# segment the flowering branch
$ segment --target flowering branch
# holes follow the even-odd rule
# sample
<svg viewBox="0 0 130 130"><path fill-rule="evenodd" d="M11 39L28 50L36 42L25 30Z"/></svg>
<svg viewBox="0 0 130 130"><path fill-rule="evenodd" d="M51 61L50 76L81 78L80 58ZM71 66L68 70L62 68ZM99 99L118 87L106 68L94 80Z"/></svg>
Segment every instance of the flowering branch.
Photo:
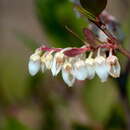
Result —
<svg viewBox="0 0 130 130"><path fill-rule="evenodd" d="M118 40L109 32L106 26L107 24L105 25L98 17L95 19L90 20L92 24L93 22L98 28L99 34L97 35L91 30L93 29L85 28L83 29L84 37L85 35L85 40L83 40L75 33L70 29L67 26L66 28L68 31L85 44L85 45L79 48L75 47L59 48L50 48L46 46L41 46L40 48L36 49L35 53L30 56L29 65L28 64L29 69L29 73L33 76L39 72L41 69L43 73L46 70L51 70L53 76L57 76L61 70L63 79L67 85L71 87L75 82L77 80L93 79L96 73L99 78L100 78L101 82L105 82L107 79L109 75L115 78L119 78L121 69L118 59L113 53L113 51L117 49L125 55L129 57L130 59L130 54L124 49L120 45ZM102 36L106 38L102 42ZM86 52L89 52L89 54L86 58ZM109 50L109 55L106 55L106 51L107 53Z"/></svg>

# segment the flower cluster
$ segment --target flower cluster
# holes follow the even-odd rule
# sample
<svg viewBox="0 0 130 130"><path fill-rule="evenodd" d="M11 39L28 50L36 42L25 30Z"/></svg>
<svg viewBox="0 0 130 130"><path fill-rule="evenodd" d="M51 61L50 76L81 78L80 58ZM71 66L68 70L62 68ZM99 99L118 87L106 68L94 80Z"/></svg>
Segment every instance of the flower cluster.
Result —
<svg viewBox="0 0 130 130"><path fill-rule="evenodd" d="M71 87L75 82L77 80L93 79L96 73L101 80L101 82L105 82L107 79L109 75L115 78L119 77L120 75L120 70L121 70L119 62L117 57L113 55L112 49L109 50L109 55L107 58L105 52L103 51L104 49L100 48L95 52L89 47L85 47L87 46L80 48L67 48L63 49L59 48L54 48L42 47L36 50L35 53L30 56L29 65L28 63L29 72L32 76L36 75L40 70L43 72L46 70L50 70L53 76L57 76L61 71L63 79L66 84ZM86 52L90 51L90 52L86 59ZM95 55L95 59L94 57Z"/></svg>

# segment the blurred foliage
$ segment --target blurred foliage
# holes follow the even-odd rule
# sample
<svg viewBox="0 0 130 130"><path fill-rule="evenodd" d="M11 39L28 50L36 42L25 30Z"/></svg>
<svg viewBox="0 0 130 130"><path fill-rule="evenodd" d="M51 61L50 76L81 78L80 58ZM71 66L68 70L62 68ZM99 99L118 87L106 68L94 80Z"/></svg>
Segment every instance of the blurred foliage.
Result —
<svg viewBox="0 0 130 130"><path fill-rule="evenodd" d="M19 121L19 120L12 117L7 117L7 119L6 119L3 127L2 130L32 130L20 122Z"/></svg>
<svg viewBox="0 0 130 130"><path fill-rule="evenodd" d="M110 118L110 114L112 109L114 106L113 106L117 96L116 89L117 88L113 87L114 85L112 81L110 79L109 82L102 84L101 84L99 80L95 79L94 78L94 82L88 81L90 82L87 82L86 86L88 86L83 89L84 99L85 103L91 114L92 118L94 118L94 119L99 121L100 122L104 122Z"/></svg>
<svg viewBox="0 0 130 130"><path fill-rule="evenodd" d="M35 49L39 47L37 42L36 41L36 40L31 37L28 36L28 35L18 31L14 31L16 32L14 33L16 36L17 40L18 40L25 44L26 47L32 49L30 50L35 51Z"/></svg>
<svg viewBox="0 0 130 130"><path fill-rule="evenodd" d="M79 124L75 124L77 123L73 124L73 129L76 130L92 130L92 129L86 126Z"/></svg>
<svg viewBox="0 0 130 130"><path fill-rule="evenodd" d="M78 40L71 35L65 28L66 25L76 32L81 36L82 36L82 28L86 26L86 24L85 20L81 19L77 19L74 12L73 11L73 6L69 1L65 0L36 0L37 14L40 21L41 25L46 31L49 37L50 43L56 47L61 47L74 46L80 46L82 45L79 40Z"/></svg>
<svg viewBox="0 0 130 130"><path fill-rule="evenodd" d="M26 73L23 73L23 70L20 68L23 68L22 64L23 65L21 60L17 57L13 56L11 58L10 63L8 63L8 56L4 56L1 60L0 65L1 66L0 71L2 76L0 80L0 85L1 83L0 87L2 91L1 92L0 96L4 101L5 104L9 104L11 103L18 102L16 101L22 99L28 95L27 92L28 94L28 87Z"/></svg>

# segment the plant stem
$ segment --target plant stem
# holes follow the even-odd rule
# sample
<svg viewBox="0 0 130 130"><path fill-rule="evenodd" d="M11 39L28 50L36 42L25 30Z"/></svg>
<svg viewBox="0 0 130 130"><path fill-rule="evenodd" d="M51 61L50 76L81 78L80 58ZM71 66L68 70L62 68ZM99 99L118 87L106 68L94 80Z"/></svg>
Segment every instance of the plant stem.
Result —
<svg viewBox="0 0 130 130"><path fill-rule="evenodd" d="M100 20L97 22L91 20L89 20L93 23L106 34L111 41L112 43L110 44L114 44L117 45L118 50L124 55L128 57L130 60L130 52L121 46L121 43L114 37L113 36L107 29L105 25L106 24L103 24Z"/></svg>

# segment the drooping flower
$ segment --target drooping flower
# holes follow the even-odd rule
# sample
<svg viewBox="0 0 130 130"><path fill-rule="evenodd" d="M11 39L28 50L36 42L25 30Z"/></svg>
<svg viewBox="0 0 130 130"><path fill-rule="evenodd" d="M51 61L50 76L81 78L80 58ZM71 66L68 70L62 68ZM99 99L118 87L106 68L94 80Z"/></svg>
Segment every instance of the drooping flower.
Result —
<svg viewBox="0 0 130 130"><path fill-rule="evenodd" d="M77 58L76 62L73 64L73 74L77 80L85 80L87 78L88 74L87 65L86 67L85 61L80 58Z"/></svg>
<svg viewBox="0 0 130 130"><path fill-rule="evenodd" d="M57 52L54 57L51 69L52 75L55 76L59 73L61 69L63 64L64 64L64 60L65 54L64 56L63 52Z"/></svg>
<svg viewBox="0 0 130 130"><path fill-rule="evenodd" d="M91 52L89 56L85 61L87 67L88 73L87 71L88 75L87 78L89 79L93 79L95 75L95 63L93 57L92 59L93 52Z"/></svg>
<svg viewBox="0 0 130 130"><path fill-rule="evenodd" d="M109 73L112 77L117 78L121 75L120 74L121 69L120 64L117 57L112 54L112 50L111 49L108 57L106 61L107 62L108 70Z"/></svg>
<svg viewBox="0 0 130 130"><path fill-rule="evenodd" d="M48 69L51 69L53 61L53 54L52 56L53 51L49 51L51 52L45 52L41 58L42 65L46 65L44 66Z"/></svg>
<svg viewBox="0 0 130 130"><path fill-rule="evenodd" d="M62 68L62 76L64 81L69 87L73 86L74 82L75 82L75 78L72 73L72 68L73 70L72 64L68 62L64 63L64 64Z"/></svg>
<svg viewBox="0 0 130 130"><path fill-rule="evenodd" d="M106 58L100 55L100 49L99 47L97 57L95 59L95 69L96 73L99 77L101 80L101 82L105 82L107 80L109 73L108 75L108 70L106 62Z"/></svg>
<svg viewBox="0 0 130 130"><path fill-rule="evenodd" d="M40 68L41 62L40 58L41 52L40 50L36 50L35 53L30 56L30 58L28 66L29 72L31 76L33 76L37 74L39 72Z"/></svg>

